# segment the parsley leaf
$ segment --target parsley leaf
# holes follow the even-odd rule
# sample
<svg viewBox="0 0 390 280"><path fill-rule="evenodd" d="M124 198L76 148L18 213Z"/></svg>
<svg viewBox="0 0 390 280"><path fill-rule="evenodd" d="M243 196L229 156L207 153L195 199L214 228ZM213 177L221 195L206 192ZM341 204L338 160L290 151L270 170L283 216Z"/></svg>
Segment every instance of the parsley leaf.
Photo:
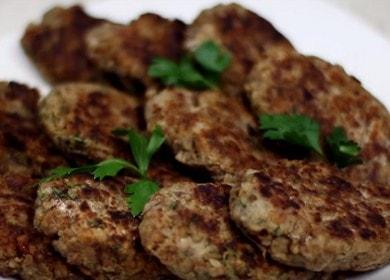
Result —
<svg viewBox="0 0 390 280"><path fill-rule="evenodd" d="M151 66L149 67L148 74L149 76L160 79L165 85L172 85L179 84L180 80L180 66L174 62L168 59L162 58L155 58L152 62Z"/></svg>
<svg viewBox="0 0 390 280"><path fill-rule="evenodd" d="M88 173L93 171L95 167L94 165L87 165L80 167L76 168L61 166L56 168L49 171L49 176L45 178L42 179L41 182L47 182L56 179L69 176L76 174L84 173Z"/></svg>
<svg viewBox="0 0 390 280"><path fill-rule="evenodd" d="M224 71L229 65L231 61L231 55L224 51L222 51L218 45L212 41L207 41L200 46L200 47L195 50L194 55L196 62L200 65L206 69L210 71L219 73Z"/></svg>
<svg viewBox="0 0 390 280"><path fill-rule="evenodd" d="M207 41L197 48L194 53L182 57L179 63L176 63L170 59L162 58L155 58L149 68L148 75L154 78L161 80L162 83L169 86L174 85L197 89L203 89L216 88L220 78L221 73L228 67L231 61L231 55L222 50L218 45L211 41Z"/></svg>
<svg viewBox="0 0 390 280"><path fill-rule="evenodd" d="M116 129L111 132L117 136L127 136L136 165L125 160L116 158L105 160L99 163L92 165L87 165L75 168L69 167L61 167L51 170L49 176L40 182L46 182L55 179L81 173L88 173L94 176L94 180L102 180L107 177L115 177L120 172L125 169L129 169L140 177L140 180L125 187L125 191L128 195L127 199L129 208L133 216L137 216L143 211L144 205L148 202L150 198L159 188L156 182L147 179L147 171L152 157L165 141L164 132L158 125L153 131L149 139L132 129Z"/></svg>
<svg viewBox="0 0 390 280"><path fill-rule="evenodd" d="M290 115L286 114L278 114L274 115L260 115L260 128L263 132L263 138L270 140L276 140L283 141L289 144L302 147L303 148L314 151L323 156L323 153L319 139L320 128L317 122L307 116L295 114Z"/></svg>
<svg viewBox="0 0 390 280"><path fill-rule="evenodd" d="M140 214L143 210L145 205L150 199L153 194L159 190L158 184L154 182L147 179L142 179L125 187L125 192L129 195L127 199L128 205L132 214L134 217Z"/></svg>
<svg viewBox="0 0 390 280"><path fill-rule="evenodd" d="M361 149L356 142L348 139L344 129L341 127L336 127L327 138L327 142L329 149L329 156L330 160L336 164L340 169L349 165L361 163L362 162L359 156Z"/></svg>
<svg viewBox="0 0 390 280"><path fill-rule="evenodd" d="M113 158L115 159L109 159L101 162L95 165L95 169L92 173L94 177L94 179L102 180L107 177L114 177L118 175L118 173L124 169L128 169L134 171L132 172L138 173L138 168L129 162L121 159L117 159Z"/></svg>
<svg viewBox="0 0 390 280"><path fill-rule="evenodd" d="M137 165L137 169L139 173L142 177L146 177L146 173L147 171L152 157L161 146L165 140L164 134L160 126L156 126L149 140L146 137L132 129L117 129L112 131L113 135L122 136L127 135L128 139L134 159Z"/></svg>

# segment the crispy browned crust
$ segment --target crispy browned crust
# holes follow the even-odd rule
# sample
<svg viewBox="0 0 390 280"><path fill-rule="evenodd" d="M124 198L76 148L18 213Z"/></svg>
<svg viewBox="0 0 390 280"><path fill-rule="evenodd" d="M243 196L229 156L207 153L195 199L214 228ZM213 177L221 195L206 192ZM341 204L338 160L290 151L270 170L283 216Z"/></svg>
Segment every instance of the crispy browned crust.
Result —
<svg viewBox="0 0 390 280"><path fill-rule="evenodd" d="M94 279L142 279L151 280L170 275L162 265L152 257L146 254L139 243L138 230L139 219L132 217L129 211L125 195L123 191L126 184L133 183L134 179L127 177L119 177L101 182L95 181L90 177L85 175L79 175L67 178L40 184L36 204L36 211L34 223L37 228L45 234L54 238L53 245L70 263L79 266L81 271Z"/></svg>
<svg viewBox="0 0 390 280"><path fill-rule="evenodd" d="M182 279L312 279L315 273L289 268L269 261L263 258L262 252L257 252L235 229L229 221L228 204L228 198L229 186L210 184L198 184L188 181L177 182L166 185L153 197L146 206L140 228L141 241L147 251L154 255L174 273Z"/></svg>
<svg viewBox="0 0 390 280"><path fill-rule="evenodd" d="M379 182L388 185L390 181L390 114L379 101L363 88L360 82L347 74L339 65L332 65L318 58L305 56L290 52L275 51L267 58L259 62L252 72L246 85L247 95L256 113L299 113L307 115L319 121L324 134L329 134L336 125L344 127L349 138L357 142L362 149L363 164L344 169L345 173L350 175L352 179L359 181Z"/></svg>
<svg viewBox="0 0 390 280"><path fill-rule="evenodd" d="M108 87L95 84L81 83L68 83L55 87L50 94L43 99L40 105L40 117L47 133L53 140L64 152L80 156L84 156L92 160L98 161L113 157L130 158L130 153L129 145L124 141L112 135L112 130L119 128L129 128L138 129L140 122L139 102L136 98Z"/></svg>
<svg viewBox="0 0 390 280"><path fill-rule="evenodd" d="M35 187L36 180L32 180L29 176L9 173L0 177L0 275L5 276L19 276L24 279L82 279L82 277L74 274L70 268L62 258L56 254L50 244L51 240L36 231L33 226Z"/></svg>
<svg viewBox="0 0 390 280"><path fill-rule="evenodd" d="M187 49L193 50L207 40L212 40L220 44L230 52L233 58L231 66L225 71L222 77L222 85L223 91L235 96L242 92L245 79L255 63L259 60L266 50L276 45L281 46L287 49L294 49L288 40L280 33L267 20L237 4L229 4L227 5L220 5L203 11L188 28L185 44Z"/></svg>
<svg viewBox="0 0 390 280"><path fill-rule="evenodd" d="M24 49L28 55L36 65L46 79L53 83L69 81L88 81L100 79L100 73L86 56L84 37L87 31L101 23L105 22L105 20L93 18L86 14L80 6L73 6L68 8L56 7L47 12L43 17L42 22L38 24L30 24L25 32L21 42Z"/></svg>
<svg viewBox="0 0 390 280"><path fill-rule="evenodd" d="M39 95L37 91L24 85L13 82L0 82L0 102L1 106L0 111L0 169L2 174L9 172L18 172L27 173L38 177L46 173L46 171L65 163L62 156L55 149L51 142L43 132L38 119L37 106Z"/></svg>
<svg viewBox="0 0 390 280"><path fill-rule="evenodd" d="M124 80L136 80L148 85L151 81L147 74L148 68L153 58L160 57L164 57L176 60L182 55L182 44L185 28L185 24L178 20L169 20L155 14L148 13L142 15L137 19L126 26L122 25L117 25L108 23L95 28L88 33L87 39L88 55L102 70L115 73Z"/></svg>
<svg viewBox="0 0 390 280"><path fill-rule="evenodd" d="M285 264L320 271L352 270L361 271L373 269L386 264L390 261L390 193L387 188L354 183L345 179L339 171L325 164L300 161L280 161L271 165L265 166L258 171L248 171L241 184L234 187L231 193L230 204L231 216L239 225L261 248L265 248L272 258Z"/></svg>
<svg viewBox="0 0 390 280"><path fill-rule="evenodd" d="M155 94L149 92L150 97L146 104L145 112L148 129L151 130L157 125L161 126L164 131L167 143L171 146L178 161L193 166L207 168L217 176L228 173L235 174L249 168L256 168L259 160L271 157L268 153L260 151L253 133L256 129L256 123L250 114L235 99L225 96L221 92L213 91L197 92L179 88L169 88Z"/></svg>
<svg viewBox="0 0 390 280"><path fill-rule="evenodd" d="M33 227L34 205L36 190L34 185L37 180L32 177L40 177L45 174L48 169L64 164L64 160L58 153L54 151L51 143L48 138L44 135L38 121L37 110L38 92L23 85L12 82L0 82L0 165L1 169L0 184L0 275L7 276L19 276L25 279L80 279L80 277L74 274L64 260L58 256L50 246L50 240L37 232Z"/></svg>

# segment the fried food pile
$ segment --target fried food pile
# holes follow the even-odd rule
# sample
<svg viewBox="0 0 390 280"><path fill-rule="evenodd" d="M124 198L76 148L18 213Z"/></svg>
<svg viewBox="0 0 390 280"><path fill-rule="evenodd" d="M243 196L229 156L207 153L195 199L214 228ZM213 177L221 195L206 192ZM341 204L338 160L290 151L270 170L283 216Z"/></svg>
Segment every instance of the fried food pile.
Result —
<svg viewBox="0 0 390 280"><path fill-rule="evenodd" d="M0 82L0 276L27 279L202 279L340 279L345 271L365 271L388 265L390 259L390 115L385 107L339 65L333 65L319 58L300 54L289 41L264 18L236 4L226 4L202 11L192 23L186 24L177 19L169 19L148 12L124 25L89 16L80 6L54 8L45 14L41 22L29 25L21 41L24 51L53 88L48 95L41 98L38 91L17 82ZM318 156L291 158L269 148L262 138L257 115L262 114L297 114L303 114L317 120L324 134L329 134L334 127L343 127L348 138L361 147L361 163L340 168ZM141 215L133 216L129 210L124 186L138 179L129 171L112 178L97 180L88 173L44 180L53 168L61 166L79 166L115 158L132 161L134 156L125 138L111 133L116 128L130 129L148 136L157 125L164 132L165 144L153 159L147 174L161 187L147 203ZM177 62L206 41L213 41L231 56L231 63L221 77L219 87L202 90L164 84L149 75L148 70L154 59L162 57Z"/></svg>

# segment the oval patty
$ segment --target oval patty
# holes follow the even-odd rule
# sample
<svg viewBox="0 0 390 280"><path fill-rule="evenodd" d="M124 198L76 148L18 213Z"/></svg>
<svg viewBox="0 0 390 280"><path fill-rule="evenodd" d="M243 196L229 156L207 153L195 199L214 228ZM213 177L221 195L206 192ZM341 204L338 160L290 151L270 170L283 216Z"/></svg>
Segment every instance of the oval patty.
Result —
<svg viewBox="0 0 390 280"><path fill-rule="evenodd" d="M276 46L281 46L289 50L294 48L289 42L273 25L263 18L251 11L244 8L237 4L229 4L225 5L218 5L210 9L204 10L200 14L188 28L186 35L185 45L187 49L194 50L205 41L212 40L219 44L232 54L232 61L230 67L222 74L222 85L223 91L231 95L236 96L242 93L244 83L249 72L255 64L269 48Z"/></svg>
<svg viewBox="0 0 390 280"><path fill-rule="evenodd" d="M170 275L154 258L146 254L139 243L138 230L139 219L131 217L123 189L128 184L134 182L134 179L123 177L101 181L94 181L91 177L84 175L70 177L40 184L36 204L36 210L34 222L36 228L54 239L53 246L66 258L68 262L79 267L81 271L94 279L140 279L151 280Z"/></svg>
<svg viewBox="0 0 390 280"><path fill-rule="evenodd" d="M258 244L261 249L265 249L271 256L275 260L285 264L317 271L353 270L360 271L373 269L386 264L390 261L390 194L388 189L374 186L352 183L345 179L339 171L327 165L316 162L292 161L280 161L271 165L266 165L261 169L248 171L241 183L236 185L232 190L230 200L230 212L232 218L246 234Z"/></svg>
<svg viewBox="0 0 390 280"><path fill-rule="evenodd" d="M228 206L228 186L210 184L197 184L190 181L182 181L164 186L149 202L146 206L142 221L139 228L142 243L147 251L155 256L175 274L183 279L291 279L314 279L316 273L286 267L266 260L261 252L257 252L235 229L229 221Z"/></svg>
<svg viewBox="0 0 390 280"><path fill-rule="evenodd" d="M50 94L43 99L40 105L40 118L48 134L53 140L57 146L61 148L64 152L74 155L84 156L89 159L98 161L113 157L129 158L129 147L125 142L115 137L111 133L113 129L122 128L138 128L140 118L139 103L136 98L125 94L111 88L95 84L79 83L70 83L58 86L53 89Z"/></svg>
<svg viewBox="0 0 390 280"><path fill-rule="evenodd" d="M358 143L362 149L361 153L363 164L350 167L343 170L352 180L382 183L386 185L390 183L390 115L384 106L362 86L360 82L353 77L348 75L340 66L330 64L318 58L305 56L292 52L287 52L275 49L272 53L258 63L252 71L246 85L247 96L256 114L294 113L305 114L318 121L324 134L328 135L334 127L339 126L344 128L348 137Z"/></svg>

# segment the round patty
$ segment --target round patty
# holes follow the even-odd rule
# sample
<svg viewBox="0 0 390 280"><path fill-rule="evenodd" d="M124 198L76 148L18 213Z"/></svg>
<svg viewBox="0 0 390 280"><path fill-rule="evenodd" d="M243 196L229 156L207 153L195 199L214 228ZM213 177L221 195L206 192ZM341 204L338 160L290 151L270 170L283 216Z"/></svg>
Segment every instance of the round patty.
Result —
<svg viewBox="0 0 390 280"><path fill-rule="evenodd" d="M280 161L271 166L265 166L259 171L252 170L247 172L241 183L232 189L230 200L230 209L231 217L247 235L270 254L273 259L285 264L305 268L316 271L350 270L361 271L373 269L386 264L390 261L390 191L386 188L382 188L371 185L359 185L348 181L342 177L338 171L327 165L319 163L309 163L302 161Z"/></svg>
<svg viewBox="0 0 390 280"><path fill-rule="evenodd" d="M40 117L48 134L53 140L57 146L67 153L74 155L84 156L92 160L98 161L113 157L129 158L129 147L125 142L115 137L111 133L113 129L122 128L133 128L137 129L139 125L139 103L136 98L115 90L111 88L99 85L82 83L68 83L54 88L48 96L43 99L40 105Z"/></svg>
<svg viewBox="0 0 390 280"><path fill-rule="evenodd" d="M222 75L222 87L225 92L235 96L242 92L244 83L249 72L253 66L262 56L268 49L276 45L281 46L287 49L293 49L290 43L282 34L277 31L273 25L263 18L253 12L248 10L237 4L230 4L226 5L220 5L203 11L188 28L186 35L185 45L187 49L194 50L204 42L210 40L219 44L232 54L232 62L230 66Z"/></svg>
<svg viewBox="0 0 390 280"><path fill-rule="evenodd" d="M361 156L364 164L349 167L344 170L353 180L383 183L387 186L390 182L390 114L379 101L363 88L360 82L347 74L339 65L332 65L318 58L305 56L292 52L287 52L275 49L269 56L258 63L249 76L246 88L249 101L257 114L294 113L305 114L320 122L321 128L325 135L329 134L335 126L340 126L344 128L348 137L358 143L362 149Z"/></svg>
<svg viewBox="0 0 390 280"><path fill-rule="evenodd" d="M210 91L198 92L180 88L170 88L156 93L149 92L150 97L146 104L145 113L148 129L152 130L158 124L164 131L167 143L171 146L177 160L182 163L197 167L204 167L211 171L217 176L227 174L236 174L248 168L256 168L259 160L267 157L268 153L259 151L256 139L261 139L255 135L256 122L240 103L236 100L217 91Z"/></svg>
<svg viewBox="0 0 390 280"><path fill-rule="evenodd" d="M147 74L148 68L153 59L157 57L164 57L175 60L179 59L182 54L182 43L184 36L185 24L178 20L168 20L156 14L148 13L142 15L128 25L103 24L91 30L88 34L86 39L87 45L87 51L89 56L99 68L107 72L112 72L122 78L124 84L128 84L127 80L134 80L148 85L151 81Z"/></svg>
<svg viewBox="0 0 390 280"><path fill-rule="evenodd" d="M44 76L52 83L57 83L71 81L93 81L101 79L101 73L87 56L85 38L87 31L100 24L107 21L88 16L80 6L73 6L68 8L56 7L46 12L40 23L30 24L27 28L21 41L23 48Z"/></svg>
<svg viewBox="0 0 390 280"><path fill-rule="evenodd" d="M146 250L155 256L175 274L183 279L311 279L315 277L315 273L296 269L291 269L264 259L262 253L255 250L235 229L229 221L228 204L228 196L229 186L210 184L197 184L190 181L183 181L164 186L146 205L142 221L139 228L142 243Z"/></svg>
<svg viewBox="0 0 390 280"><path fill-rule="evenodd" d="M14 82L0 82L0 173L4 174L8 172L26 174L36 177L42 176L49 170L60 165L64 165L65 161L48 137L42 132L42 128L38 116L38 105L39 95L38 91L21 84Z"/></svg>
<svg viewBox="0 0 390 280"><path fill-rule="evenodd" d="M9 173L0 175L0 275L5 277L18 276L24 279L50 280L53 279L83 279L73 272L71 267L52 248L50 239L36 231L33 226L34 206L34 202L36 191L35 186L36 180L31 179L28 175Z"/></svg>
<svg viewBox="0 0 390 280"><path fill-rule="evenodd" d="M121 177L100 182L85 175L80 175L40 184L37 197L34 223L37 229L54 239L53 246L66 258L68 262L79 267L82 272L94 279L158 279L163 276L168 276L170 273L152 257L146 254L139 243L138 230L139 221L131 216L123 190L126 185L135 181L131 178Z"/></svg>

